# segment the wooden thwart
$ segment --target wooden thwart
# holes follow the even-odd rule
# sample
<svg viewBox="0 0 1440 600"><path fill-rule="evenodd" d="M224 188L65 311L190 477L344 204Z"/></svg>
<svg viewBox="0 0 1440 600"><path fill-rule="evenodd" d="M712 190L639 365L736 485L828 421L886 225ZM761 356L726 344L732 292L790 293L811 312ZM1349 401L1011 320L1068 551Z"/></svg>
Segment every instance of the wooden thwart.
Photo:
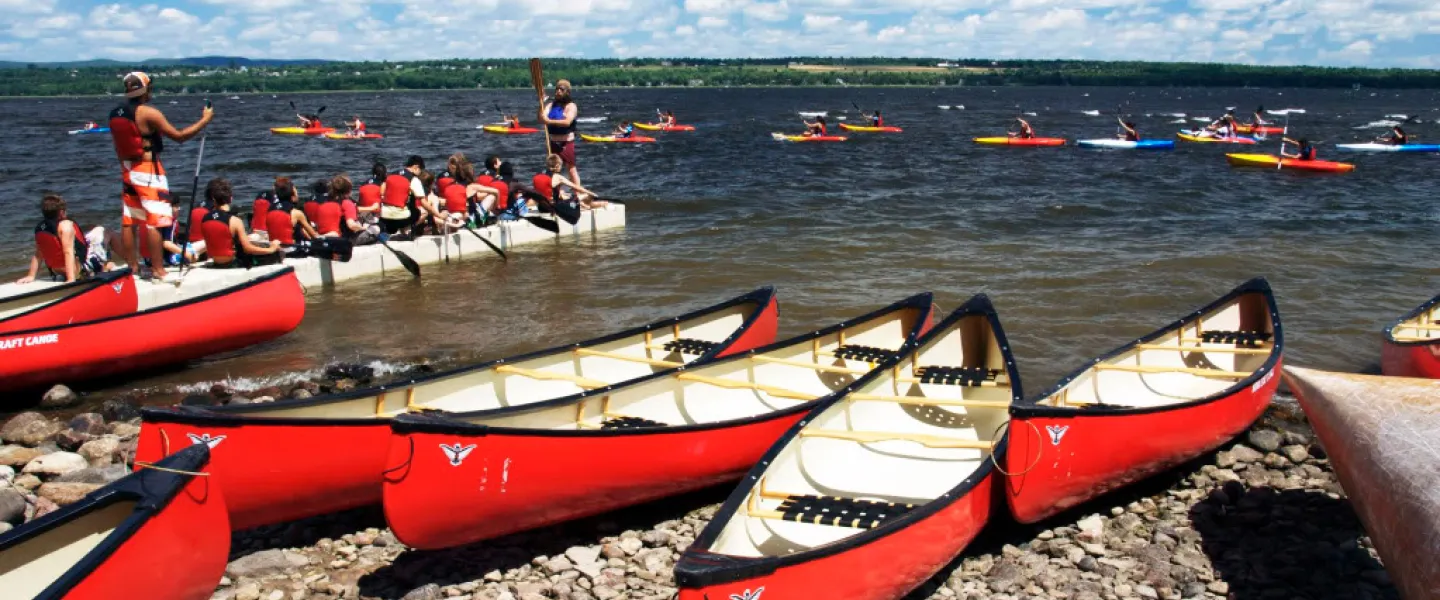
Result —
<svg viewBox="0 0 1440 600"><path fill-rule="evenodd" d="M811 429L805 429L800 432L800 437L816 437L847 440L865 443L869 443L885 441L909 441L933 448L963 448L989 450L993 449L994 443L981 440L968 440L921 434L890 432L850 431Z"/></svg>
<svg viewBox="0 0 1440 600"><path fill-rule="evenodd" d="M1229 346L1210 347L1204 346L1195 346L1180 344L1176 345L1166 344L1139 344L1134 347L1140 350L1169 350L1187 352L1243 354L1263 355L1272 353L1272 349Z"/></svg>
<svg viewBox="0 0 1440 600"><path fill-rule="evenodd" d="M1183 367L1174 367L1139 365L1126 365L1099 363L1092 367L1097 370L1102 370L1141 373L1151 374L1172 373L1183 373L1202 377L1240 379L1251 376L1252 372L1244 372L1210 369Z"/></svg>
<svg viewBox="0 0 1440 600"><path fill-rule="evenodd" d="M757 362L776 364L812 369L817 371L858 375L864 375L869 373L870 369L858 369L847 367L831 365L824 365L815 363L770 357L762 355L751 355L750 359Z"/></svg>
<svg viewBox="0 0 1440 600"><path fill-rule="evenodd" d="M1010 401L989 401L929 398L917 396L901 396L853 393L847 396L847 399L855 401L871 401L886 402L909 405L932 406L946 406L972 408L995 408L1004 409L1010 407Z"/></svg>
<svg viewBox="0 0 1440 600"><path fill-rule="evenodd" d="M613 352L601 351L585 348L575 348L574 353L584 356L592 356L632 362L642 363L654 366L673 368L683 366L684 363L664 360L633 356Z"/></svg>
<svg viewBox="0 0 1440 600"><path fill-rule="evenodd" d="M820 396L757 383L719 378L705 376L689 373L682 373L676 378L685 381L693 381L730 389L750 389L764 392L772 396L803 400L814 400Z"/></svg>
<svg viewBox="0 0 1440 600"><path fill-rule="evenodd" d="M1440 336L1429 337L1421 336L1393 335L1394 339L1401 342L1427 342L1440 341Z"/></svg>
<svg viewBox="0 0 1440 600"><path fill-rule="evenodd" d="M534 379L541 380L570 381L582 388L591 389L603 388L609 385L605 382L570 374L547 372L517 367L510 365L502 365L495 368L496 372L514 374Z"/></svg>
<svg viewBox="0 0 1440 600"><path fill-rule="evenodd" d="M1403 324L1396 326L1396 329L1407 329L1405 328L1423 330L1440 330L1440 325L1430 324Z"/></svg>

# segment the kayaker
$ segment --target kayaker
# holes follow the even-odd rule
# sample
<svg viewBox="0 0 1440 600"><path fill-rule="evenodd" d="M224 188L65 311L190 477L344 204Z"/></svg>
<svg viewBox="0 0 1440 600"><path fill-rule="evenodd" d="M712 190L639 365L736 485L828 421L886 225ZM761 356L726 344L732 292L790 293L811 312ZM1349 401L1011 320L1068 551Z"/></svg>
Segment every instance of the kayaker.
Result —
<svg viewBox="0 0 1440 600"><path fill-rule="evenodd" d="M575 120L578 116L578 107L571 96L571 83L567 80L562 79L556 82L553 100L544 104L539 114L540 122L546 127L550 141L550 153L560 156L568 168L571 179L578 182L580 178L576 164L575 147Z"/></svg>
<svg viewBox="0 0 1440 600"><path fill-rule="evenodd" d="M677 125L677 120L672 110L668 110L663 114L662 123L666 128L673 127Z"/></svg>
<svg viewBox="0 0 1440 600"><path fill-rule="evenodd" d="M152 81L146 73L136 71L126 75L123 79L127 101L110 112L109 125L114 147L121 164L123 213L122 218L122 251L127 264L140 271L140 229L145 228L144 243L155 264L151 271L152 277L163 278L168 275L161 262L163 258L159 228L170 224L174 219L168 199L169 191L165 170L159 156L163 149L163 137L181 143L200 133L213 119L213 109L207 104L199 121L182 130L176 129L161 111L150 105L152 98Z"/></svg>
<svg viewBox="0 0 1440 600"><path fill-rule="evenodd" d="M1312 161L1317 159L1317 151L1311 144L1307 138L1302 138L1297 141L1289 138L1283 138L1282 142L1297 145L1298 151L1294 153L1286 152L1282 150L1281 155L1285 158L1290 158L1302 161Z"/></svg>
<svg viewBox="0 0 1440 600"><path fill-rule="evenodd" d="M312 114L297 114L301 129L315 129L320 128L323 126L318 115Z"/></svg>
<svg viewBox="0 0 1440 600"><path fill-rule="evenodd" d="M353 121L347 123L348 134L353 137L363 137L365 134L365 124L357 115L353 116Z"/></svg>
<svg viewBox="0 0 1440 600"><path fill-rule="evenodd" d="M277 243L253 243L241 219L231 213L233 191L227 179L216 178L207 183L206 197L214 207L200 224L213 268L225 269L239 267L249 267L279 263L283 258Z"/></svg>
<svg viewBox="0 0 1440 600"><path fill-rule="evenodd" d="M1117 135L1118 138L1127 141L1139 142L1140 136L1136 127L1133 122L1128 122L1118 117L1116 118L1123 131Z"/></svg>
<svg viewBox="0 0 1440 600"><path fill-rule="evenodd" d="M806 121L802 118L802 121L805 125L807 130L804 137L822 137L828 134L825 118L822 116L816 116L814 122Z"/></svg>
<svg viewBox="0 0 1440 600"><path fill-rule="evenodd" d="M97 129L98 125L93 121L89 121L84 125L83 130L85 131L89 131Z"/></svg>
<svg viewBox="0 0 1440 600"><path fill-rule="evenodd" d="M1028 139L1032 139L1036 136L1033 127L1024 119L1018 117L1014 120L1020 124L1020 131L1016 132L1007 132L1008 136L1012 138Z"/></svg>
<svg viewBox="0 0 1440 600"><path fill-rule="evenodd" d="M1379 137L1376 141L1381 144L1400 145L1406 145L1408 142L1408 136L1400 126L1397 125L1392 127L1391 132L1385 136Z"/></svg>
<svg viewBox="0 0 1440 600"><path fill-rule="evenodd" d="M1263 105L1257 107L1252 117L1252 127L1259 127L1271 124L1263 118L1264 109Z"/></svg>
<svg viewBox="0 0 1440 600"><path fill-rule="evenodd" d="M553 204L576 202L584 209L606 206L607 202L597 199L595 194L576 183L568 179L560 173L562 165L558 158L552 156L546 158L546 166L551 174L550 183L551 194L549 198Z"/></svg>
<svg viewBox="0 0 1440 600"><path fill-rule="evenodd" d="M872 127L883 127L883 118L879 109L876 109L873 114L866 116L870 121Z"/></svg>
<svg viewBox="0 0 1440 600"><path fill-rule="evenodd" d="M425 229L435 233L440 233L444 222L444 218L439 206L443 202L443 198L438 197L435 193L435 184L436 178L434 173L422 170L418 177L425 194L416 199L416 204L420 217L424 219L424 225L418 230L411 232L415 235L420 235Z"/></svg>
<svg viewBox="0 0 1440 600"><path fill-rule="evenodd" d="M612 133L613 137L621 139L633 137L634 135L634 125L629 121L622 121Z"/></svg>
<svg viewBox="0 0 1440 600"><path fill-rule="evenodd" d="M269 222L269 213L272 207L276 207L280 201L282 195L292 199L295 197L293 182L287 177L277 177L272 185L272 189L259 193L253 203L252 216L250 227L254 235L262 236L262 241L269 239L270 234L268 230Z"/></svg>
<svg viewBox="0 0 1440 600"><path fill-rule="evenodd" d="M40 207L43 219L34 228L36 250L31 259L28 274L15 282L21 284L33 282L42 263L53 273L63 273L66 282L76 281L83 273L94 272L92 268L87 268L88 246L77 224L67 217L65 201L58 194L47 194L42 199Z"/></svg>
<svg viewBox="0 0 1440 600"><path fill-rule="evenodd" d="M426 192L418 177L424 166L423 158L417 155L411 155L407 160L403 169L386 175L381 187L381 197L380 220L384 233L393 235L408 230L418 217L415 213L415 205L416 199L425 197Z"/></svg>

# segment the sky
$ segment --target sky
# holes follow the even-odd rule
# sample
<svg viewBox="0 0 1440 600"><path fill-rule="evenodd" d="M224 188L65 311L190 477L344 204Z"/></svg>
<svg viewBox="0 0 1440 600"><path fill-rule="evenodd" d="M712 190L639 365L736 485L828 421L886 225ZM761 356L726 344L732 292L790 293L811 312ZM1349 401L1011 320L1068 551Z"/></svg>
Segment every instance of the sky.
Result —
<svg viewBox="0 0 1440 600"><path fill-rule="evenodd" d="M1440 68L1440 0L374 0L184 0L120 4L89 0L0 0L0 60L46 62L102 58L132 60L210 55L355 60L560 56L581 58L642 57L923 56L945 58L1035 58L1225 62L1268 64Z"/></svg>

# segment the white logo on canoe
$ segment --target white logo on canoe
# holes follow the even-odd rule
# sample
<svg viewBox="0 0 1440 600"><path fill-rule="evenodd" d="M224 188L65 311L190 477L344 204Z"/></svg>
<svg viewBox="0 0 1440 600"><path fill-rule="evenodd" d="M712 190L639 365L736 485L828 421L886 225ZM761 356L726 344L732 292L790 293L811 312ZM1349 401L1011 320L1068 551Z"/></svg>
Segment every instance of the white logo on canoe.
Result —
<svg viewBox="0 0 1440 600"><path fill-rule="evenodd" d="M1069 426L1063 426L1052 425L1046 426L1052 445L1058 446L1062 439L1069 429Z"/></svg>
<svg viewBox="0 0 1440 600"><path fill-rule="evenodd" d="M1272 379L1275 372L1274 370L1270 370L1262 377L1255 382L1251 387L1251 392L1256 393Z"/></svg>
<svg viewBox="0 0 1440 600"><path fill-rule="evenodd" d="M761 587L753 591L748 589L740 594L730 594L730 600L760 600L765 588Z"/></svg>
<svg viewBox="0 0 1440 600"><path fill-rule="evenodd" d="M451 466L460 466L467 456L475 449L476 445L472 444L467 446L462 446L457 443L453 445L447 445L442 443L438 446L444 452L448 459Z"/></svg>
<svg viewBox="0 0 1440 600"><path fill-rule="evenodd" d="M216 436L206 433L199 434L189 433L188 436L192 441L193 444L206 444L208 448L213 449L221 443L227 436L223 435Z"/></svg>
<svg viewBox="0 0 1440 600"><path fill-rule="evenodd" d="M124 287L124 281L118 282L111 285L111 286L115 293L120 294Z"/></svg>

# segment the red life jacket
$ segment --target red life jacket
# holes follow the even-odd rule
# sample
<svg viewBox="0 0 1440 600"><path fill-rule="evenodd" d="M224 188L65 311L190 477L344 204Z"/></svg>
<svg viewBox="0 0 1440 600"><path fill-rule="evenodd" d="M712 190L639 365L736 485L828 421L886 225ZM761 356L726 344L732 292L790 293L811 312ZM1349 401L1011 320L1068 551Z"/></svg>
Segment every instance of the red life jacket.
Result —
<svg viewBox="0 0 1440 600"><path fill-rule="evenodd" d="M159 132L154 132L148 135L142 133L136 120L136 110L140 104L128 101L110 112L108 122L116 155L121 160L139 160L147 150L154 156L163 150L163 139Z"/></svg>
<svg viewBox="0 0 1440 600"><path fill-rule="evenodd" d="M532 187L543 196L550 199L553 195L552 184L552 174L547 172L536 174L532 179Z"/></svg>
<svg viewBox="0 0 1440 600"><path fill-rule="evenodd" d="M444 189L443 196L445 203L445 210L452 213L465 213L468 209L468 199L466 193L466 186L457 183L453 183Z"/></svg>
<svg viewBox="0 0 1440 600"><path fill-rule="evenodd" d="M381 202L380 188L380 184L373 180L361 186L358 191L359 197L358 207L367 208L377 205Z"/></svg>
<svg viewBox="0 0 1440 600"><path fill-rule="evenodd" d="M63 273L65 269L65 255L59 234L58 227L61 221L57 220L42 220L35 228L35 241L40 254L47 267L54 272ZM75 238L73 242L73 248L77 266L82 268L87 256L88 248L78 227L73 221L67 219L75 228Z"/></svg>
<svg viewBox="0 0 1440 600"><path fill-rule="evenodd" d="M312 200L311 202L307 202L303 207L303 211L307 218L313 225L317 218L319 209L322 202L317 200Z"/></svg>
<svg viewBox="0 0 1440 600"><path fill-rule="evenodd" d="M497 189L498 195L495 208L498 211L506 209L509 205L509 184L501 179L494 179L485 185Z"/></svg>
<svg viewBox="0 0 1440 600"><path fill-rule="evenodd" d="M272 210L267 213L266 218L267 229L271 240L286 245L293 245L295 241L293 218L289 210Z"/></svg>
<svg viewBox="0 0 1440 600"><path fill-rule="evenodd" d="M188 241L193 243L204 239L203 234L199 225L211 209L202 206L192 209L187 225L189 232L188 237Z"/></svg>
<svg viewBox="0 0 1440 600"><path fill-rule="evenodd" d="M327 201L319 203L310 203L316 206L315 215L312 219L314 225L320 234L339 234L341 230L342 211L340 202Z"/></svg>
<svg viewBox="0 0 1440 600"><path fill-rule="evenodd" d="M388 175L385 181L385 192L381 202L387 205L398 208L412 205L414 199L410 191L411 183L415 176L408 171L403 170Z"/></svg>
<svg viewBox="0 0 1440 600"><path fill-rule="evenodd" d="M447 171L442 171L435 181L434 188L437 194L443 196L445 189L457 182L454 176L450 171L446 170Z"/></svg>
<svg viewBox="0 0 1440 600"><path fill-rule="evenodd" d="M217 209L207 212L197 229L201 231L206 244L206 253L211 257L233 257L237 254L236 242L230 228L231 213Z"/></svg>
<svg viewBox="0 0 1440 600"><path fill-rule="evenodd" d="M267 231L267 217L271 203L274 197L272 192L267 191L260 194L254 201L251 228L255 232Z"/></svg>

